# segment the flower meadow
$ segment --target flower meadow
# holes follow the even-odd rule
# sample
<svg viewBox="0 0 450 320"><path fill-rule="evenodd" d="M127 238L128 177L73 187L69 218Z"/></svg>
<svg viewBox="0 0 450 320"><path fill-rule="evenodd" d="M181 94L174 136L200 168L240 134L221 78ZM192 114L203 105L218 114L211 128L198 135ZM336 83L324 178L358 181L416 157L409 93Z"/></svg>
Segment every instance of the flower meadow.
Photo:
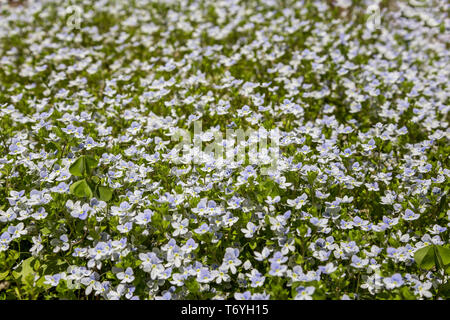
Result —
<svg viewBox="0 0 450 320"><path fill-rule="evenodd" d="M450 298L449 175L449 2L433 0L392 1L258 0L192 0L0 1L0 299L97 299L116 300L191 299L300 300L323 299L446 299Z"/></svg>

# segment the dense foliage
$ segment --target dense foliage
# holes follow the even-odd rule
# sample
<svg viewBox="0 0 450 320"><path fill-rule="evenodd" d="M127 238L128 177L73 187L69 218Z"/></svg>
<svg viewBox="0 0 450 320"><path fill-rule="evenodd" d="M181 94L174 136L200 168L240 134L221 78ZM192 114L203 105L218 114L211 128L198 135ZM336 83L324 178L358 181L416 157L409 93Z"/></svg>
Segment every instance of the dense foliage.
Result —
<svg viewBox="0 0 450 320"><path fill-rule="evenodd" d="M449 209L447 200L449 172L449 3L444 0L379 1L269 0L198 0L2 1L0 10L0 299L445 299L450 297ZM243 142L237 143L238 129L248 132ZM226 157L216 157L219 146L227 149ZM181 131L187 140L181 144Z"/></svg>

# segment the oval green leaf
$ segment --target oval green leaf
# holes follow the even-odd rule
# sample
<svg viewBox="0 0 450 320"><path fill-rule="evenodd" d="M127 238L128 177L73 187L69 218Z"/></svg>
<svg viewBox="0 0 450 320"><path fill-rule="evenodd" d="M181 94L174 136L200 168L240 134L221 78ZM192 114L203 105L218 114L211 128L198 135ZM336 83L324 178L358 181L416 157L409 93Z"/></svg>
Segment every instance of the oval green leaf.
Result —
<svg viewBox="0 0 450 320"><path fill-rule="evenodd" d="M416 251L414 255L414 258L416 262L419 266L421 268L428 270L434 267L435 265L435 254L433 246L427 246Z"/></svg>
<svg viewBox="0 0 450 320"><path fill-rule="evenodd" d="M69 170L70 173L75 176L80 176L80 177L84 175L86 171L86 162L84 157L82 156L81 156L70 165Z"/></svg>
<svg viewBox="0 0 450 320"><path fill-rule="evenodd" d="M91 198L94 196L93 195L92 191L87 182L83 179L74 183L70 186L70 192L75 195L79 197L86 197Z"/></svg>
<svg viewBox="0 0 450 320"><path fill-rule="evenodd" d="M442 246L437 245L435 246L440 257L444 265L446 265L450 264L450 249Z"/></svg>
<svg viewBox="0 0 450 320"><path fill-rule="evenodd" d="M90 156L84 156L86 163L87 168L89 168L91 170L97 167L98 166L98 162L94 157Z"/></svg>
<svg viewBox="0 0 450 320"><path fill-rule="evenodd" d="M106 202L111 200L113 192L113 189L108 187L103 186L99 186L98 189L99 194L100 198L100 200L105 201L107 201Z"/></svg>

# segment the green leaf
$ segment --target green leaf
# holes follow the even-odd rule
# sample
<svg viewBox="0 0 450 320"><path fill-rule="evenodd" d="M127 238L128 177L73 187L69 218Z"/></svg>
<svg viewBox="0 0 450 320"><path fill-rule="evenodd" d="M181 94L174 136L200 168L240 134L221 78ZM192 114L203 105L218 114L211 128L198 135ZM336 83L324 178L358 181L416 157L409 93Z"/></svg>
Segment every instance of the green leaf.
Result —
<svg viewBox="0 0 450 320"><path fill-rule="evenodd" d="M56 144L52 141L51 141L45 145L46 150L55 151L55 150L59 150L59 148L57 144Z"/></svg>
<svg viewBox="0 0 450 320"><path fill-rule="evenodd" d="M443 264L446 265L450 264L450 249L442 246L436 245L435 247L438 255L439 255Z"/></svg>
<svg viewBox="0 0 450 320"><path fill-rule="evenodd" d="M29 265L31 265L34 271L39 271L41 264L39 260L37 259L36 259Z"/></svg>
<svg viewBox="0 0 450 320"><path fill-rule="evenodd" d="M85 197L92 198L93 196L92 190L91 189L86 181L87 180L82 179L74 183L70 186L70 192L75 195L79 197Z"/></svg>
<svg viewBox="0 0 450 320"><path fill-rule="evenodd" d="M33 282L35 272L34 271L31 265L31 264L35 259L34 257L30 257L22 262L18 271L13 271L13 275L16 280L21 279L21 281L29 283L29 284Z"/></svg>
<svg viewBox="0 0 450 320"><path fill-rule="evenodd" d="M14 250L10 250L12 251L8 252L8 259L10 262L14 262L20 257L20 253Z"/></svg>
<svg viewBox="0 0 450 320"><path fill-rule="evenodd" d="M96 168L98 166L98 162L94 157L90 156L84 156L86 162L87 168L92 169Z"/></svg>
<svg viewBox="0 0 450 320"><path fill-rule="evenodd" d="M433 246L427 246L416 251L414 255L414 258L417 264L422 268L428 270L434 267L435 265L435 254Z"/></svg>
<svg viewBox="0 0 450 320"><path fill-rule="evenodd" d="M390 244L395 247L398 247L399 246L399 242L395 239L391 237L388 241L389 243Z"/></svg>
<svg viewBox="0 0 450 320"><path fill-rule="evenodd" d="M42 229L41 227L41 234L46 235L52 234L51 233L51 232L47 227L43 227Z"/></svg>
<svg viewBox="0 0 450 320"><path fill-rule="evenodd" d="M190 291L189 292L194 294L198 293L200 289L199 285L197 281L189 281L185 283L186 288Z"/></svg>
<svg viewBox="0 0 450 320"><path fill-rule="evenodd" d="M69 168L69 170L72 175L79 176L84 176L85 174L90 172L90 171L98 166L98 162L95 158L91 156L87 156L83 155L84 156L80 156L74 163L73 162Z"/></svg>
<svg viewBox="0 0 450 320"><path fill-rule="evenodd" d="M111 200L113 193L113 189L108 187L103 186L99 186L98 191L99 192L100 200L107 201Z"/></svg>
<svg viewBox="0 0 450 320"><path fill-rule="evenodd" d="M403 298L406 300L416 300L416 298L407 287L402 287L401 291L400 289Z"/></svg>
<svg viewBox="0 0 450 320"><path fill-rule="evenodd" d="M54 127L53 125L52 130L58 137L63 138L64 138L65 134L64 133L59 127L55 126Z"/></svg>
<svg viewBox="0 0 450 320"><path fill-rule="evenodd" d="M8 275L9 274L9 270L6 271L2 273L0 273L0 280L4 280Z"/></svg>
<svg viewBox="0 0 450 320"><path fill-rule="evenodd" d="M46 280L44 276L43 276L36 282L35 286L38 288L46 288L47 286L50 287L50 285L44 284L45 280Z"/></svg>
<svg viewBox="0 0 450 320"><path fill-rule="evenodd" d="M440 287L441 297L450 297L450 282L449 280L446 284L442 285L441 289Z"/></svg>
<svg viewBox="0 0 450 320"><path fill-rule="evenodd" d="M81 156L73 163L70 165L69 170L72 175L76 176L80 176L80 177L84 175L86 171L86 162L84 157L82 156Z"/></svg>

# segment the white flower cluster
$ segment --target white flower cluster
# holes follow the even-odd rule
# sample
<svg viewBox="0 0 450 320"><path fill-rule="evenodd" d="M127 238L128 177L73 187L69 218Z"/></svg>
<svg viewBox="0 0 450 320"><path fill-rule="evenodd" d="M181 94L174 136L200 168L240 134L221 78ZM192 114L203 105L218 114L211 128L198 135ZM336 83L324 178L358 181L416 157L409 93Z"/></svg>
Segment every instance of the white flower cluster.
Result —
<svg viewBox="0 0 450 320"><path fill-rule="evenodd" d="M378 0L379 27L368 26L367 9L371 1L252 0L79 1L31 0L18 5L0 5L0 261L0 281L14 277L15 284L32 283L28 298L44 297L124 299L403 299L444 298L443 285L449 278L442 268L420 268L415 259L416 250L432 245L449 249L449 126L449 3L443 0L421 6L401 0L385 8ZM14 288L0 291L0 297L13 298Z"/></svg>

